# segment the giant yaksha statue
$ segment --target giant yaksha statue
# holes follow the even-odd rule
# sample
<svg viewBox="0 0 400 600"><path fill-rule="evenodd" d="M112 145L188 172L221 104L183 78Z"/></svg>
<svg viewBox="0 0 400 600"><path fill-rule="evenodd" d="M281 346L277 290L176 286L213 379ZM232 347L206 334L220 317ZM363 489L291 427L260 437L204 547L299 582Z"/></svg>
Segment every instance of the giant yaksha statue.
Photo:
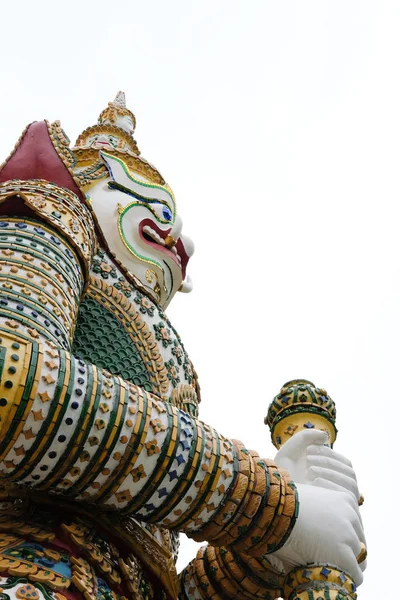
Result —
<svg viewBox="0 0 400 600"><path fill-rule="evenodd" d="M365 565L364 537L357 504L359 495L352 465L330 447L335 434L333 404L324 391L303 380L288 383L274 401L267 416L277 448L288 439L273 461L262 458L198 420L199 388L195 372L179 336L164 311L176 292L191 288L186 272L194 244L183 234L174 196L157 169L141 157L134 137L135 117L126 107L122 92L101 114L97 125L85 129L72 149L59 123L35 122L27 127L0 171L0 553L1 599L40 600L140 598L144 599L271 598L304 599L353 599ZM175 567L179 532L206 544L178 578Z"/></svg>

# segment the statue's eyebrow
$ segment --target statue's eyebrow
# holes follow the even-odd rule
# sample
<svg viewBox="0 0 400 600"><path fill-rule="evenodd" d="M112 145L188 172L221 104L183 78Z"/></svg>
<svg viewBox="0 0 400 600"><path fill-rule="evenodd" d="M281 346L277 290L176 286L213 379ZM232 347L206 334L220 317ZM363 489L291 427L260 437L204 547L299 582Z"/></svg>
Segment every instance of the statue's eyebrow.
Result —
<svg viewBox="0 0 400 600"><path fill-rule="evenodd" d="M108 182L108 187L111 189L115 189L135 198L136 199L147 204L159 204L168 207L170 211L171 209L167 201L159 199L151 198L146 197L140 194L113 180L113 181Z"/></svg>
<svg viewBox="0 0 400 600"><path fill-rule="evenodd" d="M108 187L111 189L116 189L143 202L152 202L152 200L143 196L136 192L118 183L114 180L109 182L108 183Z"/></svg>

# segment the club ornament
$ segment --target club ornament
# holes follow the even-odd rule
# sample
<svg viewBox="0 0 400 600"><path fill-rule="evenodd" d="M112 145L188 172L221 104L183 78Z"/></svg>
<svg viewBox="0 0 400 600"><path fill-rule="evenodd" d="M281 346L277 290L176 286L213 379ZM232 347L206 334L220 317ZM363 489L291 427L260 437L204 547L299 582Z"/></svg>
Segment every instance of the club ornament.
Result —
<svg viewBox="0 0 400 600"><path fill-rule="evenodd" d="M303 379L295 379L284 384L278 395L274 397L264 421L270 427L272 442L277 450L294 435L305 429L319 429L327 432L329 436L329 441L332 446L335 441L337 432L335 424L336 414L335 404L324 389L318 388L310 381ZM293 570L286 576L284 586L284 600L353 600L357 598L356 586L350 575L334 566L310 564Z"/></svg>
<svg viewBox="0 0 400 600"><path fill-rule="evenodd" d="M318 388L310 381L303 379L297 379L286 382L278 394L274 397L264 421L270 427L272 443L278 449L295 434L306 429L318 429L328 432L330 442L332 446L336 438L337 430L335 425L336 415L335 404L324 389Z"/></svg>

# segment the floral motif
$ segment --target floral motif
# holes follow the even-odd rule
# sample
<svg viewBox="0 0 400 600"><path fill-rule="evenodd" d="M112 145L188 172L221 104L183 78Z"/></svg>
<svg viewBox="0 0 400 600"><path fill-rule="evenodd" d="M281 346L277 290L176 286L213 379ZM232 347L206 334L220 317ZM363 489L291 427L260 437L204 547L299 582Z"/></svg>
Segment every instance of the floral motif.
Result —
<svg viewBox="0 0 400 600"><path fill-rule="evenodd" d="M293 424L289 424L287 428L284 432L284 433L288 435L293 436L295 432L298 428L298 426Z"/></svg>
<svg viewBox="0 0 400 600"><path fill-rule="evenodd" d="M162 345L166 348L173 343L172 339L171 338L171 331L167 328L163 322L161 322L157 325L154 325L154 329L156 333L156 338L157 340L162 342Z"/></svg>
<svg viewBox="0 0 400 600"><path fill-rule="evenodd" d="M159 433L166 430L166 425L162 422L160 418L157 418L150 421L150 425L151 425L155 434Z"/></svg>
<svg viewBox="0 0 400 600"><path fill-rule="evenodd" d="M26 599L33 600L37 600L39 599L39 595L38 591L35 587L34 585L28 583L16 589L16 597L22 600Z"/></svg>
<svg viewBox="0 0 400 600"><path fill-rule="evenodd" d="M106 262L101 262L100 265L100 269L101 267L102 271L106 273L110 273L112 271L112 267Z"/></svg>
<svg viewBox="0 0 400 600"><path fill-rule="evenodd" d="M132 496L129 490L130 489L127 489L120 492L117 492L115 495L117 499L118 502L126 502L132 499Z"/></svg>
<svg viewBox="0 0 400 600"><path fill-rule="evenodd" d="M167 369L167 375L173 386L174 387L176 387L180 382L178 371L176 367L173 359L171 358L170 360L165 363L165 365Z"/></svg>
<svg viewBox="0 0 400 600"><path fill-rule="evenodd" d="M146 446L148 456L152 456L152 455L160 453L160 449L158 445L157 446L157 441L158 440L154 439L145 444L145 448Z"/></svg>
<svg viewBox="0 0 400 600"><path fill-rule="evenodd" d="M104 260L105 256L105 252L103 250L99 250L93 260L92 269L94 273L100 274L103 279L107 279L110 277L116 280L117 276L117 272L116 268Z"/></svg>
<svg viewBox="0 0 400 600"><path fill-rule="evenodd" d="M132 294L133 288L123 276L122 276L120 277L119 277L117 282L113 284L113 287L123 292L124 295L129 298Z"/></svg>
<svg viewBox="0 0 400 600"><path fill-rule="evenodd" d="M155 316L154 315L155 305L151 302L149 298L142 293L138 291L137 290L137 294L134 300L136 304L140 305L139 306L139 310L144 314L148 313L147 314L151 317Z"/></svg>
<svg viewBox="0 0 400 600"><path fill-rule="evenodd" d="M136 483L141 479L146 477L147 476L144 470L144 466L142 465L141 465L136 468L132 469L130 473L135 484Z"/></svg>

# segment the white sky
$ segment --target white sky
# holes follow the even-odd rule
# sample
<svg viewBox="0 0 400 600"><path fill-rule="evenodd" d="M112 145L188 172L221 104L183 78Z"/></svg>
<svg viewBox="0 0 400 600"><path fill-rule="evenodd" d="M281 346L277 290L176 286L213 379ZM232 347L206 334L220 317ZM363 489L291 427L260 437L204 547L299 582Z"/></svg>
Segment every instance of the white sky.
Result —
<svg viewBox="0 0 400 600"><path fill-rule="evenodd" d="M358 600L370 600L394 593L381 588L395 576L397 564L398 506L396 483L400 415L398 390L400 306L399 264L400 140L400 2L383 0L247 1L93 1L60 3L35 0L2 5L1 52L1 158L8 154L26 124L32 120L59 119L72 141L87 126L95 123L99 113L121 88L138 120L136 136L143 155L159 168L175 192L186 231L198 245L189 270L196 287L190 296L181 295L170 305L169 316L178 329L198 371L203 391L201 418L229 436L240 439L266 457L275 454L263 421L269 402L286 380L305 376L328 391L337 404L339 437L335 448L352 458L366 501L362 509L369 545L369 566ZM194 555L194 545L184 545L181 567Z"/></svg>

